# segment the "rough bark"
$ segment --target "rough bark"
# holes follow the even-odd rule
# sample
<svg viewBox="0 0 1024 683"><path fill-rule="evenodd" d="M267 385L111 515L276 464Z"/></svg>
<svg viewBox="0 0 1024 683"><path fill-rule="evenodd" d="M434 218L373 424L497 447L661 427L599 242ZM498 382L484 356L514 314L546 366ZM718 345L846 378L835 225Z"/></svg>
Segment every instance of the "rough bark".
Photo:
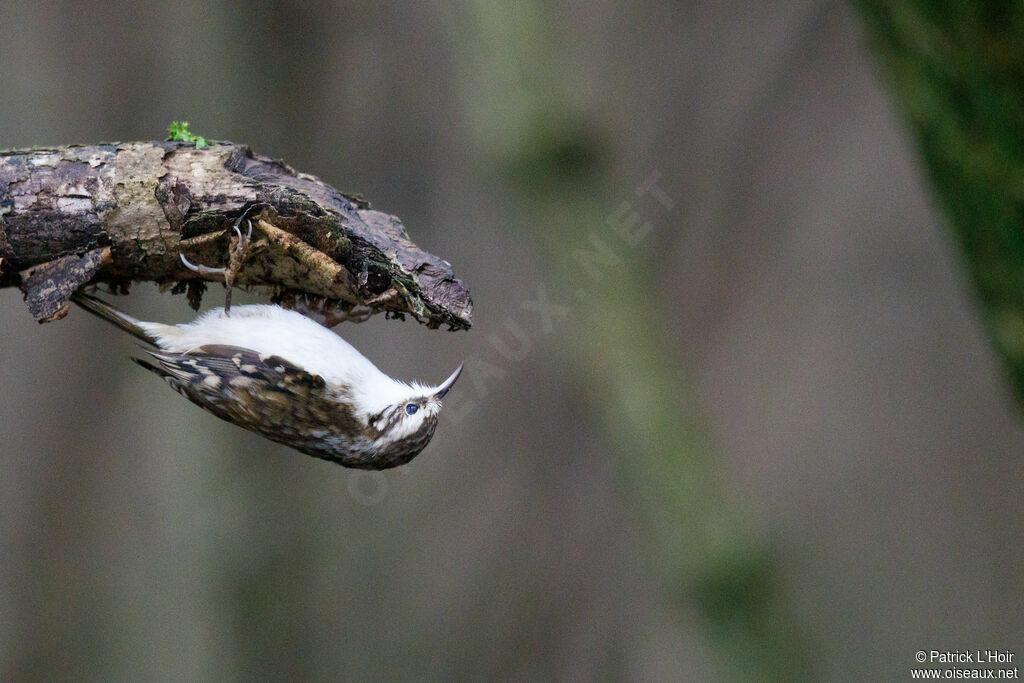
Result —
<svg viewBox="0 0 1024 683"><path fill-rule="evenodd" d="M454 276L449 263L413 245L398 217L372 210L364 201L348 197L313 176L296 172L282 162L253 154L247 146L224 142L200 149L186 142L135 142L0 152L0 287L20 286L32 315L42 323L66 315L69 296L84 284L102 282L122 290L132 281L150 281L200 294L202 277L182 266L180 253L194 263L217 265L226 263L232 222L247 208L255 226L253 242L235 284L270 288L275 299L346 311L358 307L399 316L408 314L431 327L469 328L472 304L466 285Z"/></svg>

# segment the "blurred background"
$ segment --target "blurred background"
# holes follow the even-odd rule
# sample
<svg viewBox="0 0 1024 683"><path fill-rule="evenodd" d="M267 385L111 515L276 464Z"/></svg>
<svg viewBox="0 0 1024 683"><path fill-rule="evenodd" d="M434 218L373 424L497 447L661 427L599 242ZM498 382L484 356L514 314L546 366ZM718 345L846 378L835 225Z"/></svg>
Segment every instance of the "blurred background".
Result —
<svg viewBox="0 0 1024 683"><path fill-rule="evenodd" d="M106 680L396 679L893 680L907 678L917 649L1006 649L1024 657L1023 430L1007 367L998 354L949 213L907 100L907 80L890 79L885 26L895 25L940 57L945 42L911 6L887 15L882 3L613 1L408 3L228 0L80 3L0 3L0 148L162 138L171 120L188 120L197 134L249 144L403 219L416 244L449 260L475 297L475 326L467 333L431 332L413 322L375 320L337 330L392 376L437 382L468 359L431 446L409 466L381 474L358 473L301 455L206 415L129 362L133 341L77 309L62 322L38 326L13 290L0 292L0 679ZM184 299L138 285L117 304L142 318L182 323L193 316ZM998 59L1024 64L1019 30L991 50ZM221 305L221 289L213 287L203 304Z"/></svg>

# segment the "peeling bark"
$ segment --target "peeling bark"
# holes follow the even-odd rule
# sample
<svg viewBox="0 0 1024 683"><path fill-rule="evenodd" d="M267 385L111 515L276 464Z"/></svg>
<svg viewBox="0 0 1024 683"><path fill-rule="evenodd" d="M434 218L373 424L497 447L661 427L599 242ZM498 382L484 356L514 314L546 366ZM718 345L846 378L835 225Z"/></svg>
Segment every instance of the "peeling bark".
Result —
<svg viewBox="0 0 1024 683"><path fill-rule="evenodd" d="M192 144L171 142L137 142L0 152L0 286L20 286L32 315L41 322L63 318L71 292L88 283L107 283L119 289L134 281L151 281L163 285L200 286L200 276L181 265L179 253L195 263L215 265L226 261L232 222L249 206L255 229L252 247L236 280L237 285L271 288L275 300L286 302L310 301L346 311L358 306L398 316L408 314L431 327L469 328L472 303L466 285L454 276L449 263L413 245L399 218L370 209L367 203L349 198L312 175L297 172L281 162L254 154L246 146L223 142L198 150Z"/></svg>

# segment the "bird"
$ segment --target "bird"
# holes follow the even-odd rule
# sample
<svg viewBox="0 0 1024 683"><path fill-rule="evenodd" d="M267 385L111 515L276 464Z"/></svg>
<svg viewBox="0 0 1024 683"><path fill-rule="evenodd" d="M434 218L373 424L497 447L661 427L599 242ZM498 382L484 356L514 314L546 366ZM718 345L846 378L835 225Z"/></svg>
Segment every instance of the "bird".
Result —
<svg viewBox="0 0 1024 683"><path fill-rule="evenodd" d="M165 379L172 388L213 415L301 452L351 468L381 470L408 463L427 446L435 432L442 401L461 374L464 362L439 386L400 382L390 377L336 333L300 313L277 305L260 304L211 309L189 323L175 325L142 321L120 311L98 297L78 291L71 298L79 306L157 349L147 351L154 361L132 357L133 362Z"/></svg>
<svg viewBox="0 0 1024 683"><path fill-rule="evenodd" d="M133 357L133 361L166 380L173 389L215 416L304 453L351 468L379 470L406 464L425 448L435 433L442 400L462 373L464 362L440 385L435 386L397 381L384 373L343 338L300 313L274 304L231 307L232 285L247 255L253 232L250 219L246 235L238 228L255 204L242 211L230 229L234 232L225 268L194 265L181 253L181 263L195 273L223 278L226 290L224 307L210 310L189 323L177 325L140 321L81 289L70 297L79 306L158 350L145 349L155 362Z"/></svg>

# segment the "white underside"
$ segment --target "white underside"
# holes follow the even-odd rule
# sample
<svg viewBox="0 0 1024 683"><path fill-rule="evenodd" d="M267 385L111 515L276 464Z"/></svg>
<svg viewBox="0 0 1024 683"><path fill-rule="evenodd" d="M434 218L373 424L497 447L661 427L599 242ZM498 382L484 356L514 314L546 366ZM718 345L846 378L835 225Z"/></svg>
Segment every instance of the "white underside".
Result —
<svg viewBox="0 0 1024 683"><path fill-rule="evenodd" d="M278 356L307 371L321 376L330 384L352 386L357 412L362 418L374 414L388 406L431 394L435 388L417 384L410 385L390 378L351 345L335 333L299 313L272 305L233 306L229 317L221 307L208 311L189 324L173 325L139 321L138 325L155 338L161 349L176 353L187 353L206 345L226 345L242 347L267 356ZM407 420L410 429L421 420Z"/></svg>

